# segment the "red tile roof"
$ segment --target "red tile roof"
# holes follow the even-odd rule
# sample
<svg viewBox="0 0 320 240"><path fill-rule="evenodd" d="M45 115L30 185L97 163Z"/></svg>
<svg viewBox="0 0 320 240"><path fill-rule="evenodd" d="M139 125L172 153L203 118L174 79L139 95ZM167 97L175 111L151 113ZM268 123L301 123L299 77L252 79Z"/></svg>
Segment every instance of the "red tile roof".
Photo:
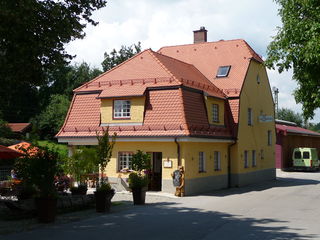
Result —
<svg viewBox="0 0 320 240"><path fill-rule="evenodd" d="M116 131L119 137L135 136L139 137L166 136L200 136L218 138L222 137L231 138L233 133L231 124L238 123L239 101L240 92L251 59L261 62L263 61L244 40L231 40L160 48L158 52L147 49L128 60L80 87L74 90L75 94L65 122L57 137L94 137L97 131L101 130L100 121L100 98L127 97L146 95L146 102L143 126L110 126L110 131ZM225 117L226 121L226 127L210 126L208 119L203 94L226 100L230 107ZM231 69L229 75L223 78L216 78L218 67L230 65Z"/></svg>
<svg viewBox="0 0 320 240"><path fill-rule="evenodd" d="M239 96L242 85L251 59L255 59L256 61L263 62L260 56L254 52L250 46L243 39L233 40L226 41L222 40L217 42L206 42L204 43L164 47L157 51L162 54L167 55L193 65L216 86L221 89L229 96ZM230 64L231 68L229 74L227 77L216 78L217 71L220 66L229 66Z"/></svg>
<svg viewBox="0 0 320 240"><path fill-rule="evenodd" d="M146 89L146 85L144 85L140 83L140 84L131 85L123 87L121 86L115 85L111 86L106 89L102 90L103 91L99 94L98 98L109 98L122 97L127 96L125 97L143 96Z"/></svg>
<svg viewBox="0 0 320 240"><path fill-rule="evenodd" d="M287 135L288 133L296 135L306 135L320 137L320 133L316 132L310 130L295 126L281 125L283 124L276 124L276 127L277 133L281 133L282 134Z"/></svg>
<svg viewBox="0 0 320 240"><path fill-rule="evenodd" d="M31 123L8 123L8 125L14 133L15 132L19 132L21 133L27 130L31 127Z"/></svg>

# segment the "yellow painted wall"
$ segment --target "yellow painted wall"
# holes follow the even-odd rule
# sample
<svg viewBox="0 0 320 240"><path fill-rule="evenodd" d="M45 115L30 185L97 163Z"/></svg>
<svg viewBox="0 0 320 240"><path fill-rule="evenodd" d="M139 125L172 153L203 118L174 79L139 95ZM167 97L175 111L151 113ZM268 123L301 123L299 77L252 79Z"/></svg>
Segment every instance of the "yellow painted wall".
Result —
<svg viewBox="0 0 320 240"><path fill-rule="evenodd" d="M101 102L101 123L142 123L143 121L144 110L145 102L145 97L136 97L134 98L125 98L125 101L126 100L130 100L131 102L131 118L129 119L113 119L113 101L118 99L102 99ZM121 98L121 100L124 100L124 98Z"/></svg>
<svg viewBox="0 0 320 240"><path fill-rule="evenodd" d="M171 179L171 173L178 168L177 153L177 145L173 142L116 142L113 150L112 157L106 168L106 174L110 177L120 177L127 178L129 173L122 173L118 172L118 152L134 152L134 153L138 150L145 152L162 152L162 179ZM163 161L168 159L172 161L172 168L163 168Z"/></svg>
<svg viewBox="0 0 320 240"><path fill-rule="evenodd" d="M271 91L266 72L264 66L254 61L251 61L249 68L242 90L240 97L240 109L238 131L238 139L237 144L233 147L231 152L232 164L232 173L243 173L270 168L274 168L275 160L275 143L276 139L275 132L275 126L274 122L259 122L258 115L265 114L274 118L274 105ZM247 115L248 108L253 108L253 125L248 127L248 113ZM244 168L244 151L248 149L249 168ZM252 167L252 150L256 150L257 167ZM267 136L268 129L272 131L272 145L268 147ZM257 83L257 76L259 73L260 84ZM264 159L261 158L261 149L264 153Z"/></svg>
<svg viewBox="0 0 320 240"><path fill-rule="evenodd" d="M181 151L182 163L184 163L185 169L185 178L188 179L204 177L212 176L225 175L228 171L227 167L228 161L228 143L208 143L200 142L202 143L188 142L184 142L180 143L181 147ZM214 171L214 151L220 151L221 157L221 171ZM205 152L205 168L206 172L199 173L199 152Z"/></svg>
<svg viewBox="0 0 320 240"><path fill-rule="evenodd" d="M224 104L225 104L224 100L219 99L207 96L206 95L205 99L207 110L208 116L208 120L210 124L220 125L224 125L224 113L225 109ZM212 104L217 104L219 107L219 122L213 122L212 119L213 115L212 110Z"/></svg>

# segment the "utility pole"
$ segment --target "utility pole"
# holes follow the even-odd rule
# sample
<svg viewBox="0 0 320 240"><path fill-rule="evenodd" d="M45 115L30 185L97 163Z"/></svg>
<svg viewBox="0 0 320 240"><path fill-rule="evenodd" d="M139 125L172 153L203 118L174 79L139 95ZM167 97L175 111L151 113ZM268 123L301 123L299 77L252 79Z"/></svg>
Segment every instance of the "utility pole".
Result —
<svg viewBox="0 0 320 240"><path fill-rule="evenodd" d="M278 109L279 111L278 106L278 99L279 89L275 87L273 87L272 90L274 95L275 109L275 116L277 119L278 115Z"/></svg>

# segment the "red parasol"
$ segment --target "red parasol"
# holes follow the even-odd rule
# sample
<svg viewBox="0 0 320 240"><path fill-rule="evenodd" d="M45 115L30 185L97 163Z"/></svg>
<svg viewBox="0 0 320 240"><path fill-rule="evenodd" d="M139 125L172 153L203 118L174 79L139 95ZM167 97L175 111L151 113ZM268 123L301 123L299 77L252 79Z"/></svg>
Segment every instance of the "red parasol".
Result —
<svg viewBox="0 0 320 240"><path fill-rule="evenodd" d="M22 156L23 154L17 151L4 146L0 145L0 159L12 159Z"/></svg>

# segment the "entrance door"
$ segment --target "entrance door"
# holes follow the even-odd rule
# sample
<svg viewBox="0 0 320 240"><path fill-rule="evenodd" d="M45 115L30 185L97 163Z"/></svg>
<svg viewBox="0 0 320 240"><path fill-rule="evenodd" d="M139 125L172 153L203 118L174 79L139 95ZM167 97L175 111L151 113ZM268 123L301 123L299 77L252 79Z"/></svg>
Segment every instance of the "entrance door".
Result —
<svg viewBox="0 0 320 240"><path fill-rule="evenodd" d="M155 152L151 153L151 165L152 163L150 178L149 190L152 191L161 191L162 175L162 152Z"/></svg>

